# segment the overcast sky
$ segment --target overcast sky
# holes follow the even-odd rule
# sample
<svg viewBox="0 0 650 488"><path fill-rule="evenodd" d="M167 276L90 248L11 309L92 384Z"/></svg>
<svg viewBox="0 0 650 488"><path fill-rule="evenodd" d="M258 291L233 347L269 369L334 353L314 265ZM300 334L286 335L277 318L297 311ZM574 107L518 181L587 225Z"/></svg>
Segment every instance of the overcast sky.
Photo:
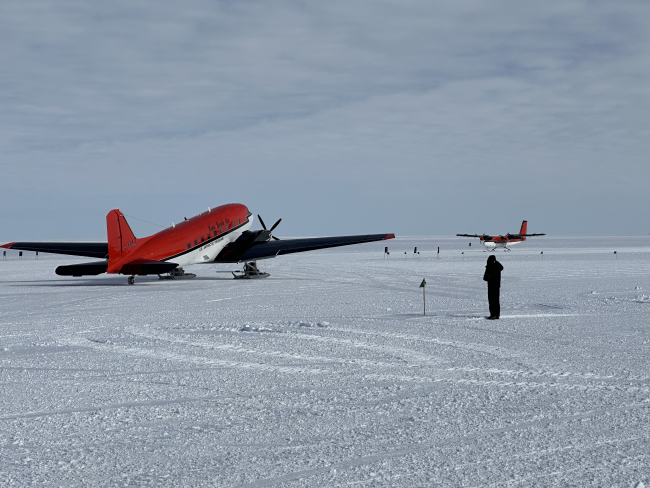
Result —
<svg viewBox="0 0 650 488"><path fill-rule="evenodd" d="M111 208L165 226L226 202L241 202L269 222L284 218L277 235L326 235L385 232L413 235L517 231L522 219L529 219L529 231L556 234L647 234L650 230L650 2L602 1L324 1L114 1L109 2L4 0L0 4L0 239L11 240L105 238L105 216ZM137 235L150 234L160 229L131 220Z"/></svg>

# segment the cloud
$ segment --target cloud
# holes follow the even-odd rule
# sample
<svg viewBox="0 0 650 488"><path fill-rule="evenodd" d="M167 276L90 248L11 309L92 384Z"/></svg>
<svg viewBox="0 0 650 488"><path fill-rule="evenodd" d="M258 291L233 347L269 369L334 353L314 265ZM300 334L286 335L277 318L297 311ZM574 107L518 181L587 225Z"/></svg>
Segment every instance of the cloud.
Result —
<svg viewBox="0 0 650 488"><path fill-rule="evenodd" d="M501 225L533 217L550 232L634 231L650 201L645 187L649 177L648 72L650 68L647 29L650 7L643 2L547 2L540 4L513 2L270 2L156 1L95 3L77 2L6 1L0 10L0 157L3 162L0 203L15 208L2 214L5 232L34 232L24 223L43 218L34 208L79 212L75 200L103 217L110 202L124 202L145 219L165 222L178 213L194 213L226 201L242 201L255 211L276 213L293 235L387 230L410 234L455 233L459 225ZM80 233L98 229L79 221Z"/></svg>

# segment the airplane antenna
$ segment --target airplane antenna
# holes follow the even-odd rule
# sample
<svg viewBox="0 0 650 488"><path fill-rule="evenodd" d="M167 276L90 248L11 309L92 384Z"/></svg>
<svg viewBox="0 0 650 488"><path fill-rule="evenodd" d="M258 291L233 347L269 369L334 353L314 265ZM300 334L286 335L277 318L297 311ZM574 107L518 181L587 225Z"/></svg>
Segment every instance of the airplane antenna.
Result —
<svg viewBox="0 0 650 488"><path fill-rule="evenodd" d="M147 221L131 215L125 214L123 213L124 216L141 221L149 224L157 226L163 228L165 228L165 226Z"/></svg>

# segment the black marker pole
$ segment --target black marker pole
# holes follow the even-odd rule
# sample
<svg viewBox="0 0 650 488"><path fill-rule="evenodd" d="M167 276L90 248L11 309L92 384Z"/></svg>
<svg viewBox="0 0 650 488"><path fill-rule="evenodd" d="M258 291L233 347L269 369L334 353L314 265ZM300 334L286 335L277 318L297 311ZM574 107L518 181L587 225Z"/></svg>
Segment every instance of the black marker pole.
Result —
<svg viewBox="0 0 650 488"><path fill-rule="evenodd" d="M423 290L423 316L426 316L426 292L425 294L426 286L426 279L423 279L420 285L420 286Z"/></svg>

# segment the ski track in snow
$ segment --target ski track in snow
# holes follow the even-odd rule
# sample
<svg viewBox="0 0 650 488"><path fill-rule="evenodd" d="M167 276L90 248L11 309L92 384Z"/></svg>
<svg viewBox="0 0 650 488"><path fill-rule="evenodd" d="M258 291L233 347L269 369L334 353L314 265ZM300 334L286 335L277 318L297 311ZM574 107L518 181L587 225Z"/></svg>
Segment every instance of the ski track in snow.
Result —
<svg viewBox="0 0 650 488"><path fill-rule="evenodd" d="M647 238L556 238L523 245L511 253L496 253L503 266L502 321L486 321L486 289L481 279L487 253L466 253L465 239L412 237L390 241L391 259L382 259L383 243L278 258L262 264L272 276L265 280L226 280L214 273L235 267L195 266L196 280L171 281L141 276L131 288L121 276L61 280L52 273L56 265L74 262L73 258L43 255L39 261L8 256L0 282L0 486L298 486L457 486L480 487L541 486L634 486L650 483L650 298L650 244ZM427 316L422 316L422 290L417 287L424 276L427 280ZM419 260L399 254L415 245L422 252Z"/></svg>

